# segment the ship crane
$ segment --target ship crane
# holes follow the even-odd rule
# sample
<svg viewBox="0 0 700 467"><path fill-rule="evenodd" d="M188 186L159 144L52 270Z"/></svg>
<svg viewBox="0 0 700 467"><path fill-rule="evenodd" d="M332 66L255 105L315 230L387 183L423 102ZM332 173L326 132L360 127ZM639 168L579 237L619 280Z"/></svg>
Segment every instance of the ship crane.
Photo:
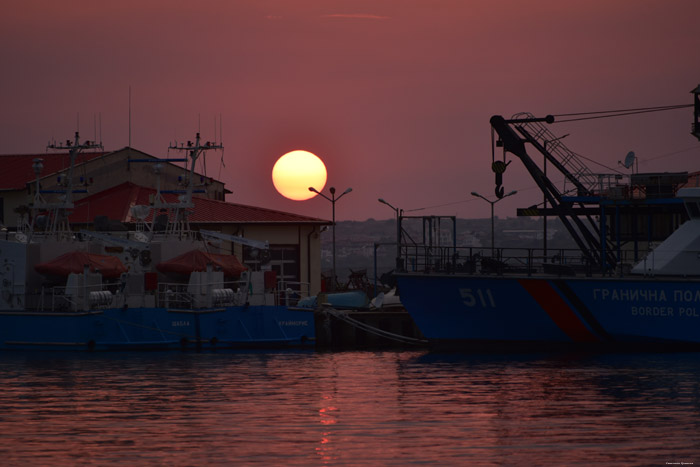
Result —
<svg viewBox="0 0 700 467"><path fill-rule="evenodd" d="M561 143L561 137L557 138L548 131L544 125L554 123L554 117L550 115L539 119L529 114L518 114L511 119L506 119L499 115L493 116L490 121L492 127L499 137L497 144L503 147L504 153L509 152L520 158L532 178L543 193L553 212L556 213L589 263L598 267L604 271L614 267L617 262L611 247L603 237L598 235L598 228L590 213L584 210L583 216L576 212L572 202L554 184L546 174L532 159L526 149L526 143L530 144L536 149L573 185L578 196L584 198L591 197L597 179L578 158ZM561 160L553 156L554 151L564 152L565 156ZM494 170L500 161L496 161L494 155ZM554 142L549 148L546 142ZM583 217L589 222L584 222Z"/></svg>

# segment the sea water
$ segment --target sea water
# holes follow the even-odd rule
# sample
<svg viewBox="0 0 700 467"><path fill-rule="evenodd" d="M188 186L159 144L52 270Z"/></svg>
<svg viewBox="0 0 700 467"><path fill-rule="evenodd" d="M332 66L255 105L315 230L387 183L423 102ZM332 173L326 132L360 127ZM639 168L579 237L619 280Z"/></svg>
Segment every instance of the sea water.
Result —
<svg viewBox="0 0 700 467"><path fill-rule="evenodd" d="M47 353L0 353L0 465L13 465L375 465L661 465L700 464L700 353L642 354L563 354L511 355L440 354L424 351L261 352L65 354Z"/></svg>

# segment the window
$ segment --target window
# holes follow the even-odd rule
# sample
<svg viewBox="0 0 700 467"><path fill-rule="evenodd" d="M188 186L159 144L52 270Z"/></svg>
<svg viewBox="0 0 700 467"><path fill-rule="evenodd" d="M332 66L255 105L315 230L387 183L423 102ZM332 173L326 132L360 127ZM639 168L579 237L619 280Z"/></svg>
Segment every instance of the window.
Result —
<svg viewBox="0 0 700 467"><path fill-rule="evenodd" d="M277 272L277 281L294 282L298 282L300 275L300 254L298 245L270 245L269 251L261 250L248 247L243 247L243 260L244 264L253 270L269 269Z"/></svg>
<svg viewBox="0 0 700 467"><path fill-rule="evenodd" d="M700 218L700 207L699 207L697 202L693 201L686 201L686 205L690 218Z"/></svg>

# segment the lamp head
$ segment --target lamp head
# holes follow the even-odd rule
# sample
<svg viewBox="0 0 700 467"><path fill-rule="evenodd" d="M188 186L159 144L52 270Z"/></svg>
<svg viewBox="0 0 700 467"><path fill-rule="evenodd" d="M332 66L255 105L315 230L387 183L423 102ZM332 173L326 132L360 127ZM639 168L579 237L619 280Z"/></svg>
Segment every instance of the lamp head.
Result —
<svg viewBox="0 0 700 467"><path fill-rule="evenodd" d="M329 190L332 195L334 195L336 190L335 187L330 187L330 189Z"/></svg>
<svg viewBox="0 0 700 467"><path fill-rule="evenodd" d="M308 190L310 191L318 194L319 192L313 187L309 187Z"/></svg>

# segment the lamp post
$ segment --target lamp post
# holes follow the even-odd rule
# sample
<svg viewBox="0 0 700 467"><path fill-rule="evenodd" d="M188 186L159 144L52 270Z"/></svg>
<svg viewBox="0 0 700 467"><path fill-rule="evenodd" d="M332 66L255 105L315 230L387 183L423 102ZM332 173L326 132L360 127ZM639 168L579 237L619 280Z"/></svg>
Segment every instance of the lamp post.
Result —
<svg viewBox="0 0 700 467"><path fill-rule="evenodd" d="M494 231L494 205L500 201L505 198L516 194L518 192L515 190L510 192L501 198L496 199L494 202L490 200L478 193L473 191L471 195L482 199L489 203L491 208L491 242L492 258L495 257Z"/></svg>
<svg viewBox="0 0 700 467"><path fill-rule="evenodd" d="M395 266L397 272L403 269L401 262L401 220L400 220L403 210L400 209L393 206L382 198L379 198L378 201L388 206L395 211L396 215L396 253Z"/></svg>
<svg viewBox="0 0 700 467"><path fill-rule="evenodd" d="M352 188L348 188L336 198L335 195L336 190L335 187L330 187L329 190L331 194L330 198L313 187L309 187L308 190L321 196L332 203L332 225L333 229L332 238L332 260L333 264L332 269L332 274L331 291L335 291L336 273L336 255L335 216L335 203L341 198L352 191Z"/></svg>

